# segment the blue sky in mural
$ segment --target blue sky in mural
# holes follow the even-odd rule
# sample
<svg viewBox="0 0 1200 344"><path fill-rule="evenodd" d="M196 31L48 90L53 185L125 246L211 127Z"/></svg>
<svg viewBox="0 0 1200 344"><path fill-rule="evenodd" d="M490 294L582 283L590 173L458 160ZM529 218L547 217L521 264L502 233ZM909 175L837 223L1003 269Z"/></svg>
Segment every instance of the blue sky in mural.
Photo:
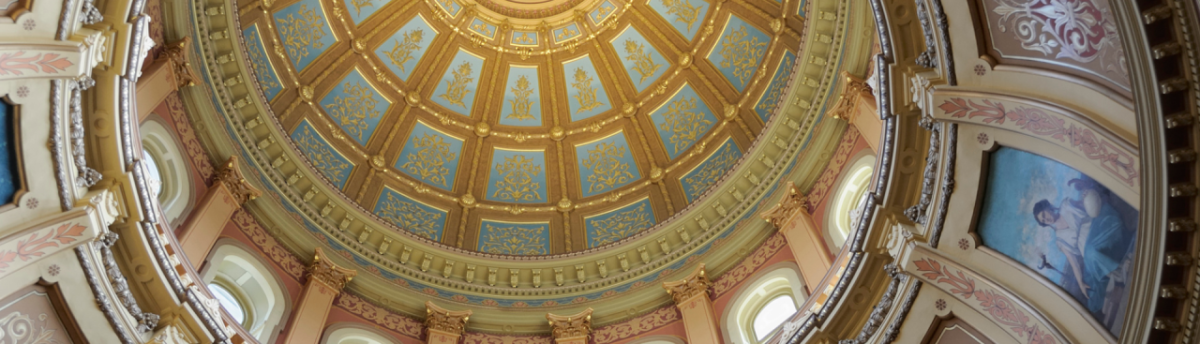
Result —
<svg viewBox="0 0 1200 344"><path fill-rule="evenodd" d="M380 120L390 107L390 102L376 91L363 75L354 69L330 91L320 102L320 106L327 116L340 126L348 135L360 144L365 146L378 125Z"/></svg>
<svg viewBox="0 0 1200 344"><path fill-rule="evenodd" d="M571 120L576 121L588 118L611 109L610 101L589 56L586 55L578 59L563 64L563 73L569 104Z"/></svg>
<svg viewBox="0 0 1200 344"><path fill-rule="evenodd" d="M768 121L779 103L782 93L786 91L787 83L792 70L795 58L794 54L789 51L785 51L779 67L771 80L767 89L756 104L755 111L764 123Z"/></svg>
<svg viewBox="0 0 1200 344"><path fill-rule="evenodd" d="M619 132L597 141L576 145L576 154L583 197L588 197L621 187L640 178L636 162L623 132Z"/></svg>
<svg viewBox="0 0 1200 344"><path fill-rule="evenodd" d="M641 92L650 86L671 67L670 63L632 26L628 26L623 32L611 41L612 45L637 91Z"/></svg>
<svg viewBox="0 0 1200 344"><path fill-rule="evenodd" d="M374 210L375 214L401 228L409 231L419 236L436 241L441 239L446 220L447 212L411 199L392 189L385 187L378 200Z"/></svg>
<svg viewBox="0 0 1200 344"><path fill-rule="evenodd" d="M579 29L578 25L573 22L566 26L562 27L552 30L553 39L555 43L561 43L572 39L581 35L582 31Z"/></svg>
<svg viewBox="0 0 1200 344"><path fill-rule="evenodd" d="M685 38L690 42L701 29L708 10L710 6L708 2L701 0L650 0L649 5Z"/></svg>
<svg viewBox="0 0 1200 344"><path fill-rule="evenodd" d="M486 220L481 222L478 244L478 251L495 254L516 255L544 255L549 254L550 231L548 223L512 223Z"/></svg>
<svg viewBox="0 0 1200 344"><path fill-rule="evenodd" d="M298 70L303 70L310 64L322 53L335 43L336 39L332 33L327 19L318 0L302 0L274 13L275 27L285 48L288 58ZM315 26L318 30L311 30Z"/></svg>
<svg viewBox="0 0 1200 344"><path fill-rule="evenodd" d="M396 32L374 52L386 67L403 80L407 81L431 43L435 38L437 33L421 15L417 15Z"/></svg>
<svg viewBox="0 0 1200 344"><path fill-rule="evenodd" d="M0 204L5 204L12 203L16 190L20 187L19 182L20 173L17 161L18 157L18 153L16 150L16 128L13 127L14 107L4 101L0 101Z"/></svg>
<svg viewBox="0 0 1200 344"><path fill-rule="evenodd" d="M394 167L404 173L427 184L449 191L453 188L456 174L461 156L463 140L436 130L419 121L415 125Z"/></svg>
<svg viewBox="0 0 1200 344"><path fill-rule="evenodd" d="M518 126L542 126L542 113L539 80L536 66L524 66L510 65L508 69L508 76L504 94L504 101L501 118L499 124Z"/></svg>
<svg viewBox="0 0 1200 344"><path fill-rule="evenodd" d="M477 91L477 86L481 76L481 71L485 61L479 57L460 49L446 69L432 97L433 102L465 116L470 116Z"/></svg>
<svg viewBox="0 0 1200 344"><path fill-rule="evenodd" d="M486 196L487 200L516 203L546 203L548 199L547 188L547 174L544 151L511 150L496 148L493 152L488 182L488 191Z"/></svg>
<svg viewBox="0 0 1200 344"><path fill-rule="evenodd" d="M615 13L616 6L611 3L611 1L606 0L594 9L589 13L589 17L594 25L598 25Z"/></svg>
<svg viewBox="0 0 1200 344"><path fill-rule="evenodd" d="M981 238L981 243L1027 266L1060 287L1089 310L1092 315L1113 333L1119 335L1128 292L1117 285L1120 280L1128 281L1138 216L1137 210L1103 186L1075 169L1038 155L1006 147L990 154L983 202L976 230ZM1057 213L1057 220L1049 227L1040 225L1033 211L1039 208L1052 209L1043 214ZM1081 290L1080 281L1091 288L1086 293Z"/></svg>
<svg viewBox="0 0 1200 344"><path fill-rule="evenodd" d="M649 199L646 198L615 210L599 215L588 217L584 219L588 241L588 247L590 248L617 241L642 231L653 226L656 221Z"/></svg>
<svg viewBox="0 0 1200 344"><path fill-rule="evenodd" d="M322 173L338 188L343 188L353 168L353 164L327 142L307 120L302 120L296 129L292 132L291 137L296 146L302 151L313 167Z"/></svg>
<svg viewBox="0 0 1200 344"><path fill-rule="evenodd" d="M689 203L693 202L697 199L707 190L718 182L721 177L731 170L740 158L742 153L731 138L727 138L720 147L700 164L684 175L679 179L682 185L687 199Z"/></svg>
<svg viewBox="0 0 1200 344"><path fill-rule="evenodd" d="M272 100L282 89L282 85L266 51L259 30L258 25L254 24L243 31L248 55L258 83L268 101Z"/></svg>
<svg viewBox="0 0 1200 344"><path fill-rule="evenodd" d="M706 134L718 121L704 101L699 96L690 85L685 84L681 89L660 107L651 114L651 119L664 146L670 158L674 159L683 153Z"/></svg>
<svg viewBox="0 0 1200 344"><path fill-rule="evenodd" d="M344 0L347 10L355 25L361 24L366 19L390 2L390 0Z"/></svg>
<svg viewBox="0 0 1200 344"><path fill-rule="evenodd" d="M736 15L731 15L717 43L709 54L708 59L739 92L743 91L752 79L755 72L760 66L771 41L770 37L756 27L747 23Z"/></svg>

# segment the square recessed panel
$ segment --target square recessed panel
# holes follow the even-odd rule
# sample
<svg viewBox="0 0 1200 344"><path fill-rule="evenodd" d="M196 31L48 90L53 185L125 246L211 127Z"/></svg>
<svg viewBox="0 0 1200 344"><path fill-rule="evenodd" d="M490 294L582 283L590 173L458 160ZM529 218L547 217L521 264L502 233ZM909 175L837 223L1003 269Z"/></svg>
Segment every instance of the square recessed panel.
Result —
<svg viewBox="0 0 1200 344"><path fill-rule="evenodd" d="M651 119L660 138L670 158L675 159L705 135L718 121L706 104L693 89L686 83L680 90L651 114Z"/></svg>
<svg viewBox="0 0 1200 344"><path fill-rule="evenodd" d="M744 91L758 69L770 44L771 38L762 31L744 21L736 16L731 15L722 32L717 43L709 54L708 59L739 92Z"/></svg>
<svg viewBox="0 0 1200 344"><path fill-rule="evenodd" d="M391 1L389 0L344 0L347 10L355 25L359 25L365 20L376 12L385 5Z"/></svg>
<svg viewBox="0 0 1200 344"><path fill-rule="evenodd" d="M246 53L250 61L259 86L262 89L265 96L268 101L272 100L283 88L280 80L266 50L261 37L258 25L254 24L242 32L244 37L247 49Z"/></svg>
<svg viewBox="0 0 1200 344"><path fill-rule="evenodd" d="M478 18L474 18L471 23L468 27L468 29L476 34L486 38L490 40L495 37L496 30L496 26Z"/></svg>
<svg viewBox="0 0 1200 344"><path fill-rule="evenodd" d="M686 40L690 41L694 38L701 28L710 5L707 1L701 0L649 0L649 5L653 9L676 29Z"/></svg>
<svg viewBox="0 0 1200 344"><path fill-rule="evenodd" d="M325 51L336 42L326 16L318 0L303 0L274 13L275 26L286 53L286 54L297 70L303 70Z"/></svg>
<svg viewBox="0 0 1200 344"><path fill-rule="evenodd" d="M550 251L550 231L548 223L515 223L485 220L481 222L478 244L478 251L494 254L515 255L547 255Z"/></svg>
<svg viewBox="0 0 1200 344"><path fill-rule="evenodd" d="M686 197L689 203L693 202L697 199L706 191L717 183L721 177L731 170L740 158L742 154L740 150L733 141L732 138L728 138L720 147L700 164L680 178Z"/></svg>
<svg viewBox="0 0 1200 344"><path fill-rule="evenodd" d="M360 144L365 146L378 125L380 120L392 104L376 90L357 69L353 70L330 91L319 103L325 114L342 128L348 135Z"/></svg>
<svg viewBox="0 0 1200 344"><path fill-rule="evenodd" d="M486 199L494 201L517 203L547 203L548 198L547 189L547 174L544 151L511 150L497 148L493 150Z"/></svg>
<svg viewBox="0 0 1200 344"><path fill-rule="evenodd" d="M454 0L435 0L434 2L438 4L438 7L444 11L451 17L455 17L461 12L462 6L461 4Z"/></svg>
<svg viewBox="0 0 1200 344"><path fill-rule="evenodd" d="M629 26L619 35L611 41L612 45L637 91L641 92L650 86L670 68L670 64L634 27Z"/></svg>
<svg viewBox="0 0 1200 344"><path fill-rule="evenodd" d="M655 225L656 221L649 199L646 198L623 207L600 215L590 216L584 219L587 237L588 247L592 248L620 240L640 232Z"/></svg>
<svg viewBox="0 0 1200 344"><path fill-rule="evenodd" d="M572 22L572 23L566 26L562 27L552 30L553 39L556 44L560 44L574 39L580 37L582 32L576 23Z"/></svg>
<svg viewBox="0 0 1200 344"><path fill-rule="evenodd" d="M430 240L440 241L446 221L447 211L436 208L414 200L390 188L385 187L376 204L374 211L376 215L390 222L403 229Z"/></svg>
<svg viewBox="0 0 1200 344"><path fill-rule="evenodd" d="M421 15L417 15L396 32L375 51L376 56L383 62L385 66L402 80L407 81L432 42L438 33Z"/></svg>
<svg viewBox="0 0 1200 344"><path fill-rule="evenodd" d="M587 197L610 191L625 185L640 178L639 172L634 157L623 132L618 132L605 138L592 142L576 145L575 148L583 197Z"/></svg>
<svg viewBox="0 0 1200 344"><path fill-rule="evenodd" d="M444 73L432 97L433 102L465 116L470 116L477 90L478 85L484 63L483 58L460 49L457 53Z"/></svg>
<svg viewBox="0 0 1200 344"><path fill-rule="evenodd" d="M303 120L290 136L295 144L307 158L312 167L319 171L329 179L338 189L343 188L354 166L353 164L327 142L307 120Z"/></svg>
<svg viewBox="0 0 1200 344"><path fill-rule="evenodd" d="M536 66L526 66L510 65L504 93L504 103L501 110L500 124L518 126L542 126L542 112L538 73Z"/></svg>
<svg viewBox="0 0 1200 344"><path fill-rule="evenodd" d="M586 55L580 58L563 63L563 68L569 107L571 120L576 121L588 118L611 109L610 101L589 56Z"/></svg>
<svg viewBox="0 0 1200 344"><path fill-rule="evenodd" d="M462 152L463 140L459 138L434 129L422 122L418 121L409 135L408 139L394 167L404 173L427 184L447 191L452 190Z"/></svg>
<svg viewBox="0 0 1200 344"><path fill-rule="evenodd" d="M780 103L782 97L793 69L795 60L795 55L789 51L784 51L784 54L774 75L767 89L756 104L754 109L764 123L768 121Z"/></svg>
<svg viewBox="0 0 1200 344"><path fill-rule="evenodd" d="M511 34L510 44L518 46L537 46L539 41L538 38L538 33L533 31L519 31L513 30Z"/></svg>
<svg viewBox="0 0 1200 344"><path fill-rule="evenodd" d="M589 13L589 17L594 25L598 25L602 24L605 20L611 17L616 11L616 6L610 1L606 0L590 12Z"/></svg>

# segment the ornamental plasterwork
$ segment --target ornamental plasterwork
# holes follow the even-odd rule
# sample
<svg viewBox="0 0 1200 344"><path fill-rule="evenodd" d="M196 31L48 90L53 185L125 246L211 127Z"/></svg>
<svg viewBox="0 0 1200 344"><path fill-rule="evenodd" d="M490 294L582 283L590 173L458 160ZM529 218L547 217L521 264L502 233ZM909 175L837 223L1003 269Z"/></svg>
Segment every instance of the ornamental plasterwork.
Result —
<svg viewBox="0 0 1200 344"><path fill-rule="evenodd" d="M658 125L660 132L665 132L671 134L666 140L671 146L671 152L676 155L690 147L713 126L713 122L706 118L705 114L697 110L697 98L684 96L677 99L668 104L662 122Z"/></svg>
<svg viewBox="0 0 1200 344"><path fill-rule="evenodd" d="M451 151L451 144L442 136L423 132L420 137L413 137L412 143L417 152L407 154L404 158L404 163L398 167L411 175L427 182L445 187L449 187L448 175L451 173L450 169L452 161L457 160L458 156L456 152Z"/></svg>
<svg viewBox="0 0 1200 344"><path fill-rule="evenodd" d="M543 255L548 253L548 244L545 240L547 234L547 226L543 224L533 225L521 225L517 224L507 225L484 223L480 242L480 248L483 252L508 255Z"/></svg>
<svg viewBox="0 0 1200 344"><path fill-rule="evenodd" d="M503 200L526 202L544 200L544 196L539 192L543 188L539 181L545 179L540 177L543 173L543 167L536 161L526 155L518 154L503 158L503 160L495 163L494 171L498 174L498 179L493 184L492 198Z"/></svg>
<svg viewBox="0 0 1200 344"><path fill-rule="evenodd" d="M635 208L620 211L610 216L588 220L589 247L596 247L628 237L645 229L649 228L655 224L653 216L648 207L648 202L639 202Z"/></svg>
<svg viewBox="0 0 1200 344"><path fill-rule="evenodd" d="M349 134L362 143L365 139L363 133L368 130L370 125L367 121L370 118L377 118L381 116L381 112L376 108L378 101L374 98L372 89L357 82L353 84L346 82L342 87L343 93L334 97L332 103L324 105L326 112L332 118Z"/></svg>
<svg viewBox="0 0 1200 344"><path fill-rule="evenodd" d="M403 200L397 197L395 192L386 192L381 204L377 206L375 214L419 236L432 240L439 240L443 214L425 210L414 202Z"/></svg>
<svg viewBox="0 0 1200 344"><path fill-rule="evenodd" d="M299 61L309 56L315 50L320 50L326 47L321 40L326 34L323 28L325 23L322 17L316 13L320 8L309 8L307 4L301 4L297 14L288 14L285 18L277 19L277 27L288 55L294 61Z"/></svg>
<svg viewBox="0 0 1200 344"><path fill-rule="evenodd" d="M611 189L616 186L625 184L635 176L630 171L630 166L624 159L627 154L626 147L610 142L599 142L590 149L587 149L587 157L582 162L583 167L591 171L587 178L587 193L595 193Z"/></svg>

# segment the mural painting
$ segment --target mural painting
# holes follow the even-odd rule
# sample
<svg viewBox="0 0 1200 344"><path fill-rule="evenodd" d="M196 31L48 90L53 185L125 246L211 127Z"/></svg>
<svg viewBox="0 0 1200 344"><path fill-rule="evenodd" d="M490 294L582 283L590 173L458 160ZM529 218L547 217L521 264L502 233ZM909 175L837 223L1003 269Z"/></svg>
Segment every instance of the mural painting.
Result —
<svg viewBox="0 0 1200 344"><path fill-rule="evenodd" d="M1112 333L1119 336L1128 299L1128 280L1134 255L1138 211L1087 175L1060 163L1034 154L1010 148L1002 148L991 154L984 198L977 230L983 244L1033 269L1069 294L1101 324Z"/></svg>

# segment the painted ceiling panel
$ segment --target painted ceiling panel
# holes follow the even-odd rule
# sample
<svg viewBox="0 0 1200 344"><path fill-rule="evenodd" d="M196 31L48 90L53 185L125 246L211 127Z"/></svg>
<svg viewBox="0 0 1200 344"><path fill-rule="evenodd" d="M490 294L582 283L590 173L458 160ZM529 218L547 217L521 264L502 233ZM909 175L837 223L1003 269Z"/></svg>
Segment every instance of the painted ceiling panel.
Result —
<svg viewBox="0 0 1200 344"><path fill-rule="evenodd" d="M767 89L756 104L755 111L764 123L768 121L775 110L787 86L788 78L790 77L795 61L795 55L789 51L784 51L784 55L781 60L775 74L773 76Z"/></svg>
<svg viewBox="0 0 1200 344"><path fill-rule="evenodd" d="M303 120L290 136L292 140L306 157L315 169L324 175L336 186L340 189L344 187L354 166L353 164L327 142L307 120Z"/></svg>
<svg viewBox="0 0 1200 344"><path fill-rule="evenodd" d="M424 238L436 241L440 240L445 226L447 211L430 206L410 198L390 188L385 188L378 199L374 210L375 214L399 227Z"/></svg>
<svg viewBox="0 0 1200 344"><path fill-rule="evenodd" d="M606 213L585 218L585 223L589 249L623 239L655 225L656 221L649 199L644 199Z"/></svg>
<svg viewBox="0 0 1200 344"><path fill-rule="evenodd" d="M276 71L269 58L261 36L258 25L254 24L243 31L247 50L247 55L255 72L257 81L268 101L272 100L283 89Z"/></svg>
<svg viewBox="0 0 1200 344"><path fill-rule="evenodd" d="M459 164L463 144L463 140L435 129L422 122L417 121L394 167L406 174L427 184L449 191L453 188Z"/></svg>
<svg viewBox="0 0 1200 344"><path fill-rule="evenodd" d="M365 146L378 125L380 120L392 104L378 92L358 70L352 70L343 80L320 101L320 106L328 117L336 123L351 137L360 144Z"/></svg>
<svg viewBox="0 0 1200 344"><path fill-rule="evenodd" d="M433 101L438 104L465 116L470 116L473 107L479 81L484 63L484 59L465 50L460 49L450 63L433 95Z"/></svg>
<svg viewBox="0 0 1200 344"><path fill-rule="evenodd" d="M690 41L695 38L696 34L700 31L701 25L709 10L710 4L703 0L650 0L648 5L669 22L671 26L687 40Z"/></svg>
<svg viewBox="0 0 1200 344"><path fill-rule="evenodd" d="M419 62L438 33L422 16L418 14L401 28L375 51L376 55L387 67L391 71L402 80L408 80Z"/></svg>
<svg viewBox="0 0 1200 344"><path fill-rule="evenodd" d="M623 132L618 132L605 138L592 142L576 145L576 154L583 197L589 197L616 189L640 178L636 162Z"/></svg>
<svg viewBox="0 0 1200 344"><path fill-rule="evenodd" d="M345 0L348 12L355 25L361 24L365 20L381 8L390 2L390 0Z"/></svg>
<svg viewBox="0 0 1200 344"><path fill-rule="evenodd" d="M434 2L438 4L438 7L444 11L451 17L456 17L462 9L462 5L457 2L453 0L435 0Z"/></svg>
<svg viewBox="0 0 1200 344"><path fill-rule="evenodd" d="M607 94L601 82L590 57L586 55L582 57L563 64L564 76L567 91L571 120L576 121L589 118L612 108Z"/></svg>
<svg viewBox="0 0 1200 344"><path fill-rule="evenodd" d="M494 201L514 203L548 203L546 162L544 151L518 150L512 150L496 148L493 153L491 163L492 165L488 181L489 186L486 198Z"/></svg>
<svg viewBox="0 0 1200 344"><path fill-rule="evenodd" d="M514 30L511 34L511 39L510 44L518 46L536 46L539 41L538 33L535 31L518 31Z"/></svg>
<svg viewBox="0 0 1200 344"><path fill-rule="evenodd" d="M571 24L552 30L553 39L555 43L563 43L577 38L581 36L582 32L579 27L576 23L572 22Z"/></svg>
<svg viewBox="0 0 1200 344"><path fill-rule="evenodd" d="M473 32L488 39L492 39L495 38L496 26L478 18L474 18L471 23L468 29Z"/></svg>
<svg viewBox="0 0 1200 344"><path fill-rule="evenodd" d="M685 84L682 88L666 102L651 114L651 119L670 158L674 160L706 134L718 121L707 105L692 88L689 84Z"/></svg>
<svg viewBox="0 0 1200 344"><path fill-rule="evenodd" d="M321 54L336 42L323 9L318 0L302 0L294 4L274 13L275 25L288 57L297 70L303 70L307 67Z"/></svg>
<svg viewBox="0 0 1200 344"><path fill-rule="evenodd" d="M481 223L478 250L486 253L510 255L545 255L550 253L550 236L548 223L515 223L485 220Z"/></svg>
<svg viewBox="0 0 1200 344"><path fill-rule="evenodd" d="M724 143L700 164L680 178L688 202L691 203L698 199L704 192L717 183L722 176L730 169L732 168L741 157L742 153L731 138L727 138Z"/></svg>
<svg viewBox="0 0 1200 344"><path fill-rule="evenodd" d="M740 92L744 91L759 67L771 42L770 36L735 15L730 15L717 44L707 57L714 64L725 78Z"/></svg>
<svg viewBox="0 0 1200 344"><path fill-rule="evenodd" d="M623 32L611 41L612 45L637 91L641 92L650 86L670 68L670 63L632 26L628 26Z"/></svg>
<svg viewBox="0 0 1200 344"><path fill-rule="evenodd" d="M505 86L504 102L501 117L499 123L507 125L520 126L542 126L542 103L537 66L528 66L510 65L508 71L508 80Z"/></svg>
<svg viewBox="0 0 1200 344"><path fill-rule="evenodd" d="M616 11L616 6L610 1L606 0L594 9L589 13L589 17L594 25L598 25L602 24L605 20L611 17Z"/></svg>

